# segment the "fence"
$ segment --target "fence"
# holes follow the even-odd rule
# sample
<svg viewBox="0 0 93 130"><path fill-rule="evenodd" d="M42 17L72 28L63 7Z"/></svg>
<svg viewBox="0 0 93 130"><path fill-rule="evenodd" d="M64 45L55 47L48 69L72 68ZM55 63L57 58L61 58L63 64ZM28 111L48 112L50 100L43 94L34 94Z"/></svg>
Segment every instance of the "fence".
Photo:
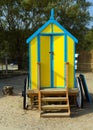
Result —
<svg viewBox="0 0 93 130"><path fill-rule="evenodd" d="M93 50L92 50L88 52L86 51L79 52L78 62L77 67L78 65L77 69L78 71L91 72L93 71Z"/></svg>

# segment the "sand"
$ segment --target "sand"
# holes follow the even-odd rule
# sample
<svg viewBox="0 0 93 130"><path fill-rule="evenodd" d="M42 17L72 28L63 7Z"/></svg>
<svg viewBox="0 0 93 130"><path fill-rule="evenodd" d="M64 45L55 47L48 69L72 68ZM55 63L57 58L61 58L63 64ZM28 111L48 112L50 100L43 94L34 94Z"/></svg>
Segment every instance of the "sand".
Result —
<svg viewBox="0 0 93 130"><path fill-rule="evenodd" d="M3 79L0 80L0 130L89 130L93 130L93 73L86 73L83 75L85 75L88 87L88 89L91 95L91 102L90 104L85 101L84 102L84 108L82 109L76 108L78 107L73 107L71 111L72 111L71 117L66 118L40 118L38 110L23 110L23 99L21 95L22 89L23 91L24 79L27 76L18 76L13 78ZM12 96L5 96L3 95L1 89L2 91L3 86L7 86L5 85L9 85L14 87L14 95Z"/></svg>

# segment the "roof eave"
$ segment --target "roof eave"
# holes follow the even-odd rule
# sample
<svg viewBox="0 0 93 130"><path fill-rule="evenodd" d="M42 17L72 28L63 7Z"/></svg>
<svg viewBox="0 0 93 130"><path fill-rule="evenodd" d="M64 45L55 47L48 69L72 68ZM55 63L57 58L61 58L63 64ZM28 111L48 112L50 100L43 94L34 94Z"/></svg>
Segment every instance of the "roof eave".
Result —
<svg viewBox="0 0 93 130"><path fill-rule="evenodd" d="M38 35L39 35L40 32L50 24L52 23L55 24L61 29L74 40L75 43L78 43L78 40L69 32L61 25L55 20L53 19L48 20L43 26L42 26L33 34L26 40L26 43L30 43L31 40Z"/></svg>

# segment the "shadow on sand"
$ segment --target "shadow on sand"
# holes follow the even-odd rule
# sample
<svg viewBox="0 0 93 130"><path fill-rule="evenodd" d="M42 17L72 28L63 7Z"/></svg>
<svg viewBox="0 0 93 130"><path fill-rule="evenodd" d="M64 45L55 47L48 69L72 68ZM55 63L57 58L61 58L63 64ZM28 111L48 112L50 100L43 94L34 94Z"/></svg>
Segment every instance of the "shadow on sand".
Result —
<svg viewBox="0 0 93 130"><path fill-rule="evenodd" d="M71 117L74 118L78 117L89 114L90 112L90 114L93 113L93 93L90 93L91 101L90 103L86 101L85 97L84 99L84 103L83 108L79 108L76 106L71 108Z"/></svg>

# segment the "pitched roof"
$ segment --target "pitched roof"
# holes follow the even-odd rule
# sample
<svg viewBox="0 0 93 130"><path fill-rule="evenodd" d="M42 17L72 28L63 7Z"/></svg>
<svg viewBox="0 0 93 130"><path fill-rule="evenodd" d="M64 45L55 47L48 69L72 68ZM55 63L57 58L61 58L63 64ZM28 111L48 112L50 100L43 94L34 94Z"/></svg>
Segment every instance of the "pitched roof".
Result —
<svg viewBox="0 0 93 130"><path fill-rule="evenodd" d="M57 25L60 29L64 31L65 33L66 34L72 38L75 42L76 43L78 43L78 40L69 32L60 24L55 20L54 19L54 10L52 8L51 13L50 20L49 20L43 25L34 33L28 38L27 37L26 43L30 43L31 40L39 34L40 34L41 31L46 28L49 24L53 24Z"/></svg>

